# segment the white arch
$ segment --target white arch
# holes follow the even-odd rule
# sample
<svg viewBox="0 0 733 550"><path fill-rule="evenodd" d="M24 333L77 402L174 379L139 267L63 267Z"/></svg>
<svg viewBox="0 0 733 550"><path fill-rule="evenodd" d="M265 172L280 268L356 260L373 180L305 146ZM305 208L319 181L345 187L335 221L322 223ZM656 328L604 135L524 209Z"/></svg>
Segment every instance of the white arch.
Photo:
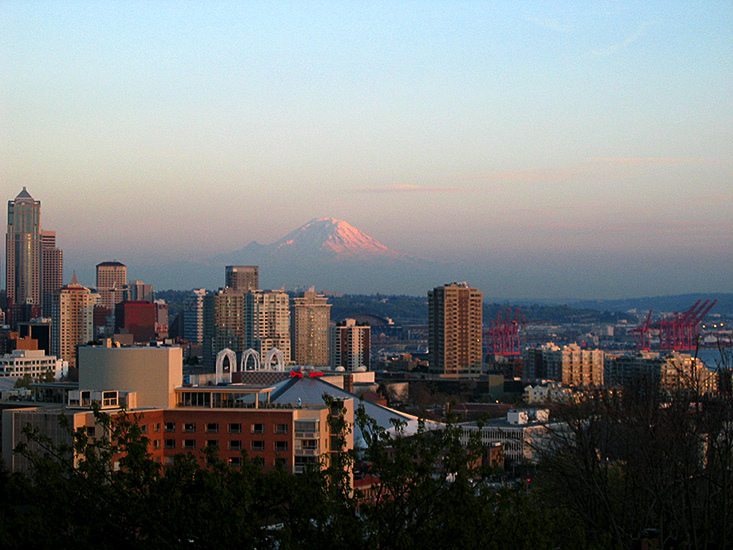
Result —
<svg viewBox="0 0 733 550"><path fill-rule="evenodd" d="M218 352L216 359L216 383L228 382L231 383L231 374L236 368L236 354L230 348L226 348ZM229 380L224 380L225 376L224 369L224 359L225 357L229 359L229 373L226 373Z"/></svg>
<svg viewBox="0 0 733 550"><path fill-rule="evenodd" d="M250 348L243 353L241 358L240 367L240 371L244 372L248 370L258 371L262 369L260 355L256 350ZM250 357L254 357L254 363L253 368L247 370L247 365Z"/></svg>
<svg viewBox="0 0 733 550"><path fill-rule="evenodd" d="M263 364L263 369L271 370L271 365L273 358L276 358L277 363L273 370L278 371L285 371L285 367L284 356L283 352L273 347L265 356Z"/></svg>

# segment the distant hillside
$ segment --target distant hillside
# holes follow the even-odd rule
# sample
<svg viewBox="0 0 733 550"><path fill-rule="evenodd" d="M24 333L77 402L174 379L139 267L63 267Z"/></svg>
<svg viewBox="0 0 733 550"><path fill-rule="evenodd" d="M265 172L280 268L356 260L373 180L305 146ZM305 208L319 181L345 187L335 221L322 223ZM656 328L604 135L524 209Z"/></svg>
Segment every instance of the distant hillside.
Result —
<svg viewBox="0 0 733 550"><path fill-rule="evenodd" d="M332 305L332 319L337 321L349 316L365 314L391 318L397 323L427 323L428 311L427 297L372 295L351 295L328 299ZM621 320L636 321L636 316L618 312L566 305L529 304L520 306L520 313L527 322L545 322L553 324L574 323L614 323ZM483 313L484 325L497 318L499 310L504 316L508 307L512 309L511 316L514 314L518 304L504 303L484 303Z"/></svg>
<svg viewBox="0 0 733 550"><path fill-rule="evenodd" d="M711 311L712 314L733 315L733 294L725 294L701 293L699 294L686 294L670 296L665 296L634 298L611 300L587 300L570 302L569 305L581 308L585 307L600 310L620 312L624 311L635 310L642 312L654 309L655 313L670 312L681 312L686 311L699 300L717 300L716 304Z"/></svg>
<svg viewBox="0 0 733 550"><path fill-rule="evenodd" d="M637 315L625 313L635 309L639 314L654 308L655 313L686 310L699 299L719 299L712 312L727 315L733 314L733 294L713 295L704 294L696 295L687 295L617 300L580 301L564 304L495 302L491 303L484 303L483 315L485 325L497 318L497 313L501 311L502 317L510 307L512 318L517 307L526 322L558 324L571 323L614 323L624 320L632 323L637 321ZM334 322L354 315L372 315L383 318L389 318L399 324L426 324L428 313L427 296L416 296L375 294L373 295L346 295L339 297L329 297L329 301L332 305L331 317ZM166 300L170 305L171 317L181 311L186 300L190 299L191 291L181 291L165 290L156 292L156 296Z"/></svg>

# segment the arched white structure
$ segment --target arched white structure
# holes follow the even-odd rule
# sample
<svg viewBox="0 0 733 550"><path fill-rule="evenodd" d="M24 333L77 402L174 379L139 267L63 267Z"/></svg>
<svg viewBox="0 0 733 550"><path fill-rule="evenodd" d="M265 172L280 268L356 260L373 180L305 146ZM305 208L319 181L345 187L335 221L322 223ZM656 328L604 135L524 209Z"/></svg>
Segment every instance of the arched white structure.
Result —
<svg viewBox="0 0 733 550"><path fill-rule="evenodd" d="M262 369L260 357L259 353L255 349L250 348L243 353L240 364L240 371L243 372L248 371L246 370L258 371ZM250 357L253 357L254 363L253 367L249 369L247 368L248 362Z"/></svg>
<svg viewBox="0 0 733 550"><path fill-rule="evenodd" d="M216 359L216 383L218 384L224 382L231 382L231 374L236 368L237 363L235 352L228 348L225 348L218 353ZM225 356L229 361L229 373L224 373L224 360ZM227 375L228 380L225 380L225 374Z"/></svg>
<svg viewBox="0 0 733 550"><path fill-rule="evenodd" d="M277 371L285 371L285 364L284 355L281 351L276 348L272 348L265 356L265 358L262 367L265 370L270 370L273 358L275 358L277 362L275 368L271 369Z"/></svg>

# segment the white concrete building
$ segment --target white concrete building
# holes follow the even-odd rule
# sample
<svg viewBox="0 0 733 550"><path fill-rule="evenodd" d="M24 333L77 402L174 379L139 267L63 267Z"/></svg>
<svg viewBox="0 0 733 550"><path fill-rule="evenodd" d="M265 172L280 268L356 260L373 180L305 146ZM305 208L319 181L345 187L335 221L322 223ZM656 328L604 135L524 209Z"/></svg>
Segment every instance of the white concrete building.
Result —
<svg viewBox="0 0 733 550"><path fill-rule="evenodd" d="M30 375L35 379L39 379L49 372L53 372L54 379L59 380L68 373L68 362L62 360L54 356L47 356L44 350L14 350L13 352L0 357L0 377L5 377L20 378L26 375Z"/></svg>
<svg viewBox="0 0 733 550"><path fill-rule="evenodd" d="M509 410L506 419L491 419L480 427L475 423L462 424L462 443L467 444L472 434L478 433L482 443L488 447L500 442L504 449L506 459L514 463L538 461L542 450L549 448L552 430L561 430L564 426L563 422L549 422L549 411L544 409Z"/></svg>

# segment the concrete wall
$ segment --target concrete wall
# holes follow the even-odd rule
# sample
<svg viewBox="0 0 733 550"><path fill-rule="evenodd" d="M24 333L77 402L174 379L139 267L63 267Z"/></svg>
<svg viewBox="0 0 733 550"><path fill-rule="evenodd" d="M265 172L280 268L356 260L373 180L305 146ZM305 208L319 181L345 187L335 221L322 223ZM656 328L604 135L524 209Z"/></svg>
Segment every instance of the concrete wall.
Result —
<svg viewBox="0 0 733 550"><path fill-rule="evenodd" d="M182 349L178 347L115 347L85 346L79 348L79 388L86 390L106 390L133 391L137 392L137 406L143 408L151 407L160 408L175 407L174 388L182 386Z"/></svg>

